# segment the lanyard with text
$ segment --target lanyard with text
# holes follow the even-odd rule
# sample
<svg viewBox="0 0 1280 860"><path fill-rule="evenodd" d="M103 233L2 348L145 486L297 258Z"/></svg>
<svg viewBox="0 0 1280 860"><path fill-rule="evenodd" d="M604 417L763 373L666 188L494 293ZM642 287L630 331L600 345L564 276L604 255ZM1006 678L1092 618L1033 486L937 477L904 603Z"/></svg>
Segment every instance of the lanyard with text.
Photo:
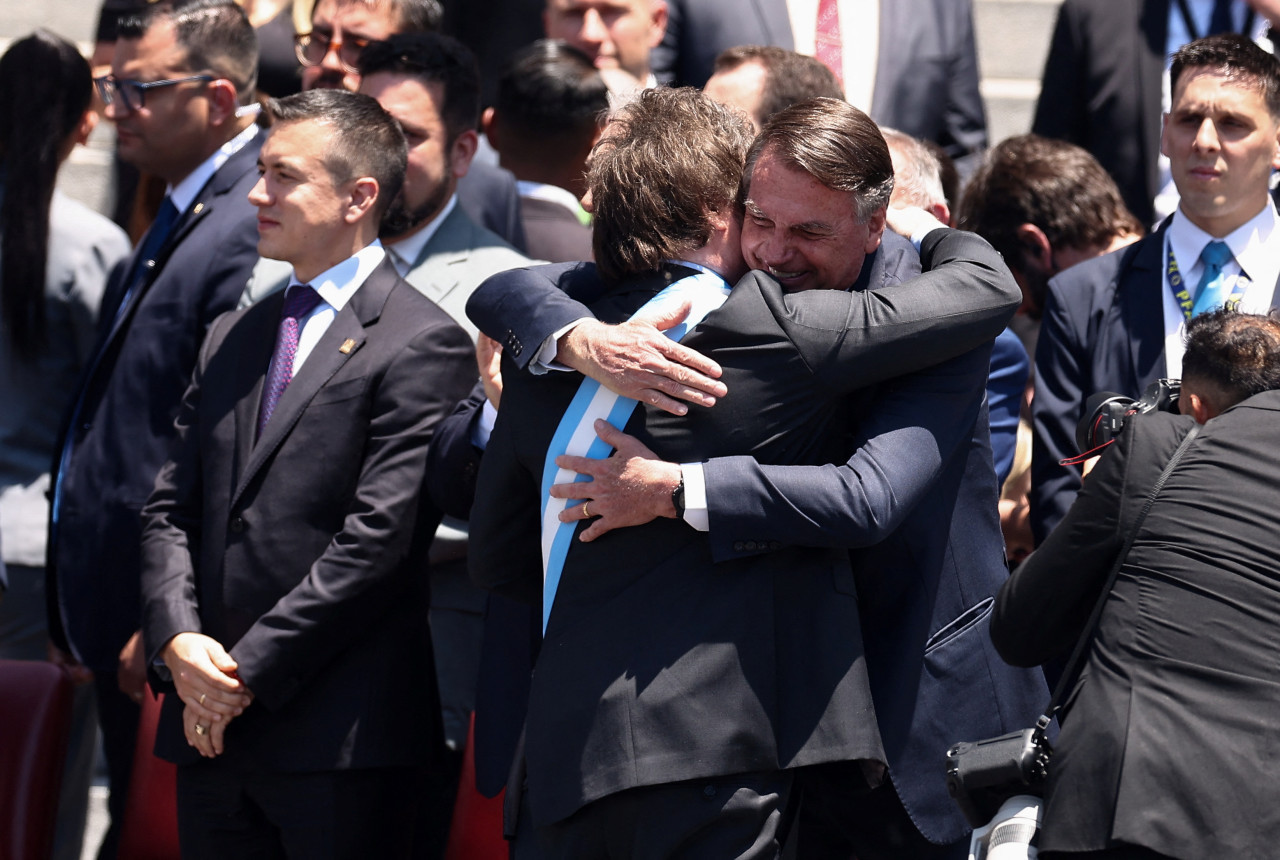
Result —
<svg viewBox="0 0 1280 860"><path fill-rule="evenodd" d="M545 632L565 561L578 521L564 523L559 521L559 514L567 507L567 500L550 497L551 485L588 480L587 476L560 468L554 461L559 455L566 454L601 459L608 457L612 448L597 437L593 425L601 417L620 430L627 422L638 402L609 390L593 379L584 378L553 435L544 464L541 485L542 511L542 555L544 579L542 628ZM683 323L664 332L673 340L679 341L708 314L720 307L729 295L730 285L716 273L702 267L682 262L678 265L700 269L698 274L686 277L667 286L637 311L636 315L649 314L662 305L692 301L692 308Z"/></svg>
<svg viewBox="0 0 1280 860"><path fill-rule="evenodd" d="M1190 321L1193 315L1193 308L1197 297L1191 295L1176 261L1171 242L1166 239L1167 253L1166 275L1168 284L1174 298L1182 312L1185 321ZM1223 306L1237 306L1252 282L1242 270L1234 282L1232 291Z"/></svg>

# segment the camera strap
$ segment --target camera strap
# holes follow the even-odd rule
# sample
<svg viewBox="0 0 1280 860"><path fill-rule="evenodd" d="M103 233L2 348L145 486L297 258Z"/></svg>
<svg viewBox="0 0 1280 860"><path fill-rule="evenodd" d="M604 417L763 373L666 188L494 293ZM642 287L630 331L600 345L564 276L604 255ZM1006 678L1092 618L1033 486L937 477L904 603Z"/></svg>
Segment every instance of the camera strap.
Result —
<svg viewBox="0 0 1280 860"><path fill-rule="evenodd" d="M1068 692L1074 685L1083 667L1083 660L1098 625L1102 611L1122 567L1136 538L1138 532L1161 489L1198 434L1201 426L1197 423L1192 426L1153 485L1142 508L1129 531L1122 549L1116 559L1085 627L1074 648L1044 712L1037 721L1035 729L1037 742L1045 742L1047 728L1060 709Z"/></svg>

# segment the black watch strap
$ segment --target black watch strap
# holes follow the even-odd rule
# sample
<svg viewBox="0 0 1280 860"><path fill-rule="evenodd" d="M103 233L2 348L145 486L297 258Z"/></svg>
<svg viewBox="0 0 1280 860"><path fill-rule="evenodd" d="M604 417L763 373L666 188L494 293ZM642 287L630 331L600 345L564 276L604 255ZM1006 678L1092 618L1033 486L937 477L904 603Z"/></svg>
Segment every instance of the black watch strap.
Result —
<svg viewBox="0 0 1280 860"><path fill-rule="evenodd" d="M685 484L682 476L678 484L672 491L671 498L676 514L676 518L683 519L685 512Z"/></svg>

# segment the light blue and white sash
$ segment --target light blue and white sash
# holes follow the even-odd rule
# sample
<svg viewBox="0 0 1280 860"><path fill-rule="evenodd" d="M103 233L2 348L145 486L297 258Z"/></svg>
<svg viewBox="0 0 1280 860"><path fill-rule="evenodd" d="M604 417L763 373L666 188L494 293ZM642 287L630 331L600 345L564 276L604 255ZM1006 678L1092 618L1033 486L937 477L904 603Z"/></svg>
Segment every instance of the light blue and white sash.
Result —
<svg viewBox="0 0 1280 860"><path fill-rule="evenodd" d="M638 401L612 392L593 379L584 378L558 426L548 450L542 475L542 554L544 581L542 628L545 632L567 554L578 522L559 522L558 516L568 505L568 500L550 497L550 486L556 484L590 480L588 476L562 469L556 465L555 459L562 454L602 459L608 457L612 449L597 437L593 426L596 419L601 417L620 430L627 423ZM648 315L664 306L677 305L687 300L692 301L692 310L683 322L665 332L667 336L678 342L709 313L721 306L729 295L730 285L710 269L678 261L681 266L699 269L699 274L686 277L666 287L637 311L635 315Z"/></svg>

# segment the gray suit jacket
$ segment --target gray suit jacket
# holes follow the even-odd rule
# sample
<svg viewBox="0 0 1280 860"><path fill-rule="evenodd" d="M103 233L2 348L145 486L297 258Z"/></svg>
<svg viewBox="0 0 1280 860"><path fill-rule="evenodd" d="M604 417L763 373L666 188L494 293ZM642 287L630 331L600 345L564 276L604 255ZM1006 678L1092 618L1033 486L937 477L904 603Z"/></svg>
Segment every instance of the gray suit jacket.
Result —
<svg viewBox="0 0 1280 860"><path fill-rule="evenodd" d="M78 378L92 353L96 335L98 311L110 270L130 252L127 235L108 219L60 193L55 193L50 212L50 230L45 283L47 340L34 362L22 362L12 353L4 329L0 328L0 469L0 532L4 540L3 559L11 564L42 568L45 562L48 509L49 468L62 417L74 395Z"/></svg>

